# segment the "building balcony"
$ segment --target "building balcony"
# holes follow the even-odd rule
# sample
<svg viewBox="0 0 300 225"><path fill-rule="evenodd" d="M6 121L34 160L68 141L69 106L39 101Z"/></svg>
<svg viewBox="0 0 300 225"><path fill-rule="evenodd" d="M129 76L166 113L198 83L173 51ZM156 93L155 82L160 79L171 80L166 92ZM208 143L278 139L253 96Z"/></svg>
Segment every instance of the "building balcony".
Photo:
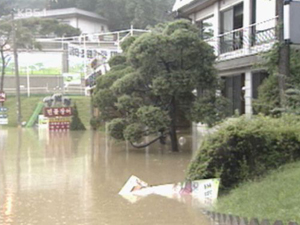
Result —
<svg viewBox="0 0 300 225"><path fill-rule="evenodd" d="M204 40L214 48L217 57L217 61L227 60L246 56L253 55L260 53L265 52L271 49L273 45L276 41L276 30L277 18L272 18L274 19L267 20L260 23L253 24L247 27L245 27L221 34L216 37L214 37Z"/></svg>

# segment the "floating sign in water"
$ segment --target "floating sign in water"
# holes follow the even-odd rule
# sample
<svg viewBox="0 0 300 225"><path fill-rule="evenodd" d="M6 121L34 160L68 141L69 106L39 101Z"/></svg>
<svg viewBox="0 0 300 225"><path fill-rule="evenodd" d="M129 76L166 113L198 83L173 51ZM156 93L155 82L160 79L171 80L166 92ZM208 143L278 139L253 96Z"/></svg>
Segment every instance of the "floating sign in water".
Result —
<svg viewBox="0 0 300 225"><path fill-rule="evenodd" d="M150 186L144 181L135 176L131 176L119 193L121 195L128 200L133 203L137 201L142 198L152 194L163 196L168 198L175 199L180 201L184 201L186 196L190 196L204 206L210 206L214 204L217 199L219 187L220 179L212 179L200 180L194 181L182 182L175 184L170 184L154 186Z"/></svg>

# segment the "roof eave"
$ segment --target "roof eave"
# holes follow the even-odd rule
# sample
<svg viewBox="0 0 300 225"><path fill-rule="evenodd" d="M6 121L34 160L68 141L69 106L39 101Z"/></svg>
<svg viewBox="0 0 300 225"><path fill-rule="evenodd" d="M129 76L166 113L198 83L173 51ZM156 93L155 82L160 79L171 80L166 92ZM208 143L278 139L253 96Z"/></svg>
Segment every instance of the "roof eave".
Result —
<svg viewBox="0 0 300 225"><path fill-rule="evenodd" d="M219 0L194 0L188 4L183 6L175 11L172 12L172 15L181 14L186 16L196 12L218 1Z"/></svg>

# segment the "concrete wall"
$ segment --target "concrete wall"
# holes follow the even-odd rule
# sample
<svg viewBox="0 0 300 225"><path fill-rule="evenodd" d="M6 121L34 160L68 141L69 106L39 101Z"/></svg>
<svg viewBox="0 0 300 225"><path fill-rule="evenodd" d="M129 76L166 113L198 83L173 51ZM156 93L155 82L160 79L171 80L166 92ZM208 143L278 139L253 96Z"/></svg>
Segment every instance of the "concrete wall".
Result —
<svg viewBox="0 0 300 225"><path fill-rule="evenodd" d="M107 26L105 24L97 22L94 22L90 20L84 19L86 18L80 18L79 16L78 21L78 28L84 33L96 33L107 32L108 30Z"/></svg>
<svg viewBox="0 0 300 225"><path fill-rule="evenodd" d="M71 86L64 88L63 77L61 76L31 76L29 79L29 86L27 77L21 75L20 80L20 89L22 93L28 93L28 85L30 88L29 93L34 94L40 94L55 93L60 92L72 94L77 94L84 95L84 79L82 79L81 85ZM4 91L8 94L13 94L16 92L15 88L16 86L15 77L11 76L6 76L4 82Z"/></svg>
<svg viewBox="0 0 300 225"><path fill-rule="evenodd" d="M214 15L214 4L200 11L195 14L195 20L198 21Z"/></svg>
<svg viewBox="0 0 300 225"><path fill-rule="evenodd" d="M76 28L78 28L84 33L95 33L108 32L108 28L106 24L91 20L92 19L87 19L83 17L77 16L79 17L72 17L61 19L60 22L64 24L67 24ZM104 29L103 31L102 29L102 25Z"/></svg>

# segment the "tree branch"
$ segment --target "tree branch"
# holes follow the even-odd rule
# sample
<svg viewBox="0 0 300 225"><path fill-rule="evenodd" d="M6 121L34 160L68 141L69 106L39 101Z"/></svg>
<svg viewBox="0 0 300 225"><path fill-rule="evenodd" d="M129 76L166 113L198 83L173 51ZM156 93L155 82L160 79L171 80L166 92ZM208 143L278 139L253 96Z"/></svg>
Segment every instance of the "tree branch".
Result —
<svg viewBox="0 0 300 225"><path fill-rule="evenodd" d="M164 136L166 135L162 135L149 142L145 144L141 145L136 145L130 141L130 144L135 148L142 149L140 148L145 148L158 141L166 137Z"/></svg>

